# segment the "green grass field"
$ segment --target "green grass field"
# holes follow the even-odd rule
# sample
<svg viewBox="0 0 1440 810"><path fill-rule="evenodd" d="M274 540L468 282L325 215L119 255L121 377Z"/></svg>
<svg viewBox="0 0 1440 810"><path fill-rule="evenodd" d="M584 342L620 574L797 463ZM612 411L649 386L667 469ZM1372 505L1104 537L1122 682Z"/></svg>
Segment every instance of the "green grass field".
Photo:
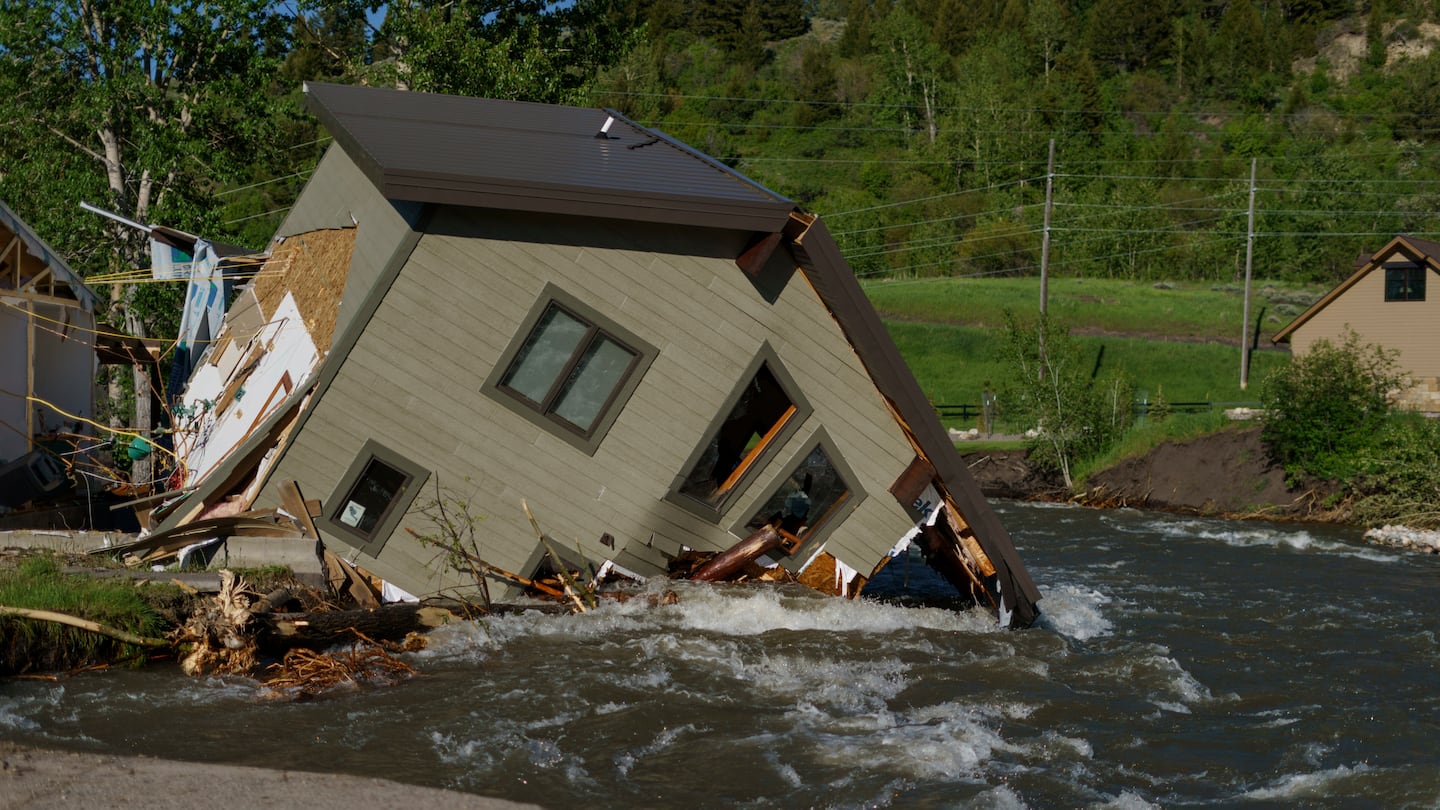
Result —
<svg viewBox="0 0 1440 810"><path fill-rule="evenodd" d="M1256 402L1263 377L1289 360L1289 353L1272 349L1269 338L1324 291L1256 283L1251 308L1252 316L1261 322L1260 350L1251 354L1248 389L1240 390L1240 325L1243 302L1240 291L1177 287L1172 289L1128 282L1062 279L1051 281L1050 313L1070 326L1096 372L1122 371L1138 395L1150 400L1161 394L1169 402ZM1027 318L1038 309L1038 279L971 279L869 283L865 288L926 394L936 405L978 405L986 382L999 389L1012 370L999 360L1005 310L1011 309ZM947 418L948 427L973 427Z"/></svg>
<svg viewBox="0 0 1440 810"><path fill-rule="evenodd" d="M1111 280L1062 278L1049 280L1048 313L1083 332L1166 338L1172 340L1223 340L1240 343L1244 288L1238 284L1221 287L1186 284L1167 285ZM1026 315L1039 311L1039 279L1015 278L874 281L863 283L866 294L884 319L993 328L1002 326L1006 309ZM1325 288L1258 282L1252 284L1251 320L1259 325L1264 346L1268 338L1326 292Z"/></svg>

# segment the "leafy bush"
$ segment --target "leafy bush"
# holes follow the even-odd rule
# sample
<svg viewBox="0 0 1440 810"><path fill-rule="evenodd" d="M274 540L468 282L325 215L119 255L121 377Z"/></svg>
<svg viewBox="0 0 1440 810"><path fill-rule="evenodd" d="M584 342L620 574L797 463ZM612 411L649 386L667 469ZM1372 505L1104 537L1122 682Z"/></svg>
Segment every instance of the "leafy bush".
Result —
<svg viewBox="0 0 1440 810"><path fill-rule="evenodd" d="M1370 526L1399 523L1419 528L1440 527L1440 422L1413 414L1399 414L1387 422L1377 436L1373 451L1361 459L1362 469L1355 483L1357 498L1354 508L1354 518Z"/></svg>
<svg viewBox="0 0 1440 810"><path fill-rule="evenodd" d="M1265 378L1260 395L1266 411L1263 436L1272 455L1293 479L1305 475L1350 483L1362 470L1361 460L1369 455L1392 410L1391 396L1407 383L1407 375L1397 366L1397 352L1372 344L1363 344L1355 331L1349 329L1338 344L1326 339L1317 340L1307 352Z"/></svg>
<svg viewBox="0 0 1440 810"><path fill-rule="evenodd" d="M1133 394L1129 382L1117 374L1096 375L1094 366L1070 337L1068 330L1043 314L1033 321L1024 321L1007 311L1004 355L1013 375L1006 381L1004 399L1009 402L1013 419L1016 411L1038 429L1038 434L1031 442L1031 462L1041 469L1059 471L1067 488L1074 488L1073 467L1079 461L1105 451L1130 425Z"/></svg>

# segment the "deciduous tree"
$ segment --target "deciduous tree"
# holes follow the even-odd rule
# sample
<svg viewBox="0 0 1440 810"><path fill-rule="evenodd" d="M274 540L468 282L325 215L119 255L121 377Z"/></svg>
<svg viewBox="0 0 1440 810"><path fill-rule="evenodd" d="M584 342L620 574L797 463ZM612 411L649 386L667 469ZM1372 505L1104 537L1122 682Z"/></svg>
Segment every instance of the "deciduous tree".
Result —
<svg viewBox="0 0 1440 810"><path fill-rule="evenodd" d="M80 155L100 182L44 183L17 193L9 175L0 180L0 190L28 215L42 209L67 213L75 221L81 196L103 189L103 197L91 200L142 224L157 220L195 230L207 230L207 196L250 156L265 131L254 122L265 117L267 98L261 91L285 47L285 19L271 0L180 0L161 4L144 0L42 0L0 4L0 82L23 89L11 98L7 117L12 123L0 151L7 162L66 156L72 172ZM115 222L106 224L101 249L78 249L88 271L115 271L147 266L145 234ZM116 284L111 292L112 320L137 337L149 334L174 302L162 301L158 311L145 307L147 295ZM137 367L133 380L137 392L134 425L142 431L150 429L148 376ZM148 481L148 465L142 462L131 475ZM94 238L94 230L86 223L75 241ZM113 403L124 387L117 378L110 383ZM60 232L56 241L68 245L71 235Z"/></svg>
<svg viewBox="0 0 1440 810"><path fill-rule="evenodd" d="M1013 373L1005 383L1001 401L1015 414L1034 425L1038 434L1032 441L1032 460L1041 467L1059 471L1067 488L1073 488L1072 469L1077 462L1103 451L1129 427L1132 397L1129 384L1121 377L1099 375L1064 327L1045 314L1026 320L1008 311L1005 316L1005 359Z"/></svg>

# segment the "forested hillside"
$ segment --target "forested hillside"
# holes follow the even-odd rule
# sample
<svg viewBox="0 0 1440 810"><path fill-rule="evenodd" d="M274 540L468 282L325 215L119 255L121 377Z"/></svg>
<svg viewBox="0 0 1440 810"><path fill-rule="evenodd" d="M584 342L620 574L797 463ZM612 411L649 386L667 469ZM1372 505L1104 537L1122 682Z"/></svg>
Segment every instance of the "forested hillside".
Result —
<svg viewBox="0 0 1440 810"><path fill-rule="evenodd" d="M0 196L89 274L144 264L137 236L78 210L82 198L134 217L262 248L325 145L325 136L300 109L299 84L314 79L610 107L709 152L825 217L860 276L867 277L1031 275L1040 267L1047 182L1053 181L1050 264L1055 274L1114 278L1228 281L1242 274L1251 230L1257 277L1329 283L1345 276L1357 256L1400 232L1440 236L1440 55L1431 52L1440 35L1431 3L1401 0L1231 0L603 0L500 2L409 0L376 8L352 1L278 6L262 0L162 3L51 0L0 9L0 94L11 100L0 128ZM1256 168L1253 228L1249 223L1251 161ZM1053 139L1054 175L1046 168Z"/></svg>
<svg viewBox="0 0 1440 810"><path fill-rule="evenodd" d="M1431 55L1430 4L1168 0L997 0L921 0L905 3L826 0L813 7L803 35L754 47L754 38L717 36L705 10L724 3L696 3L692 14L676 16L674 1L646 4L647 38L599 81L594 99L673 132L826 216L857 272L865 276L1033 275L1040 263L1049 140L1056 142L1050 259L1055 273L1117 278L1229 280L1244 270L1251 161L1256 165L1254 265L1259 276L1326 282L1348 275L1357 254L1397 234L1440 231L1435 143L1440 100L1440 55ZM746 30L755 22L732 3L729 30Z"/></svg>

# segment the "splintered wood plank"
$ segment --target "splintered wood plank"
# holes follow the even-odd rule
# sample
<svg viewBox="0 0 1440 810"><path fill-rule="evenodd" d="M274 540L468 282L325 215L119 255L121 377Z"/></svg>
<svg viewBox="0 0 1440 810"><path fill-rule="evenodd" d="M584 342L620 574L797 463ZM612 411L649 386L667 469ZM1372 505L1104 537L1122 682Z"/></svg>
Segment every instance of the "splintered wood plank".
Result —
<svg viewBox="0 0 1440 810"><path fill-rule="evenodd" d="M287 479L278 483L277 487L282 507L288 513L296 520L309 537L318 540L323 539L313 519L307 502L303 496L297 482L292 479Z"/></svg>

